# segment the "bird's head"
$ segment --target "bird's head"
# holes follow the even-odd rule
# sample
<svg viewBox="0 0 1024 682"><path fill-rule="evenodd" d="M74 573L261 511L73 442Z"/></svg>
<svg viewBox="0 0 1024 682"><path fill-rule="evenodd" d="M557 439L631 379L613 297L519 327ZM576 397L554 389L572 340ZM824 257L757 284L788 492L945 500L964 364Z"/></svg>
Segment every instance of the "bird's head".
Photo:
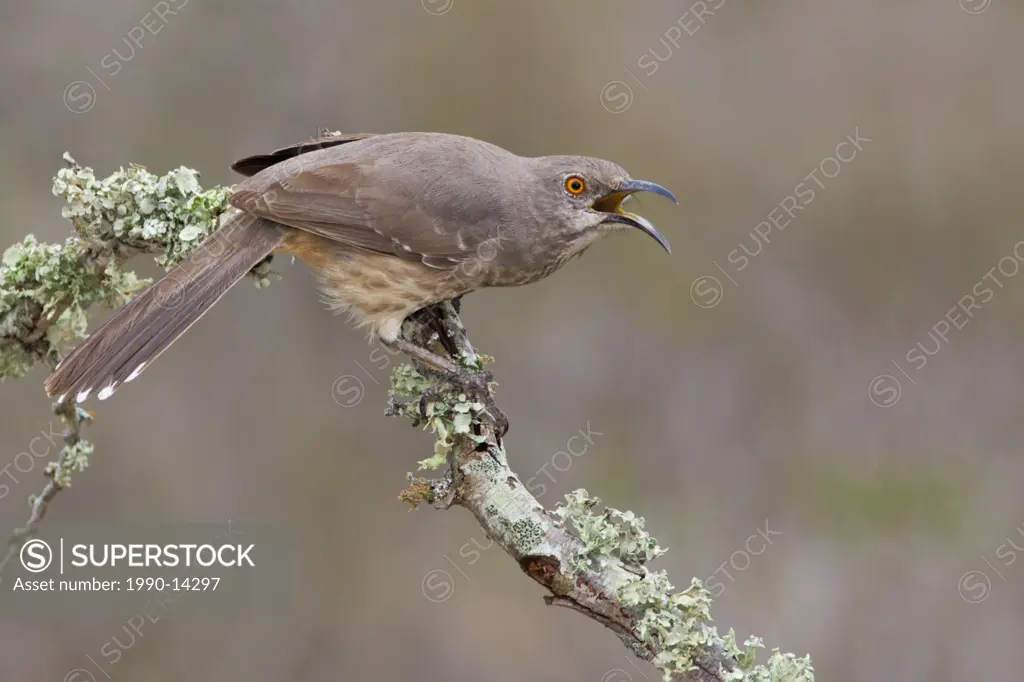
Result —
<svg viewBox="0 0 1024 682"><path fill-rule="evenodd" d="M667 252L671 253L670 244L651 222L641 216L623 210L623 205L637 192L648 192L660 195L678 203L673 194L663 187L652 182L632 179L621 166L602 159L573 156L550 156L532 159L536 179L540 186L535 188L538 206L542 214L555 216L558 228L571 244L584 248L600 236L616 230L634 228L648 235L658 242Z"/></svg>

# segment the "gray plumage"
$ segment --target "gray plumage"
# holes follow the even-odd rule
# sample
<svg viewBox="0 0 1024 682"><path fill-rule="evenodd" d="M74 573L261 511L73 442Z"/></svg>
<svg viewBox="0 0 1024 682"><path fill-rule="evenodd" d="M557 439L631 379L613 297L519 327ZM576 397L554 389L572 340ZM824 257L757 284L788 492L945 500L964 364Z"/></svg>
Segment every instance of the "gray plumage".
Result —
<svg viewBox="0 0 1024 682"><path fill-rule="evenodd" d="M128 304L69 355L46 381L48 395L84 398L97 391L102 399L135 377L207 311L239 279L272 252L296 255L315 267L330 307L349 312L386 342L396 341L403 318L419 308L484 287L522 285L545 277L613 229L640 228L668 248L667 243L648 221L620 210L622 202L634 191L652 191L672 197L660 186L632 180L622 167L604 160L576 156L521 157L486 142L460 136L432 133L336 135L240 160L232 168L250 177L237 185L229 200L234 208L223 216L222 226L192 256Z"/></svg>

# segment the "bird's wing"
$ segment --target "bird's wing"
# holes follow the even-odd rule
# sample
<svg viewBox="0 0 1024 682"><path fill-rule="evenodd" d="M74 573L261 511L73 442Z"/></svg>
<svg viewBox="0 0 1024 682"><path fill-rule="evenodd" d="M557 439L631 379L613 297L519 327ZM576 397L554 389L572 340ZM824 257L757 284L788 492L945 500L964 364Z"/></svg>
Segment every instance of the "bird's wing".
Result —
<svg viewBox="0 0 1024 682"><path fill-rule="evenodd" d="M235 162L230 168L235 171L245 176L249 177L264 169L303 154L375 136L375 133L355 133L351 134L333 133L328 133L303 142L278 149L268 154L248 156Z"/></svg>
<svg viewBox="0 0 1024 682"><path fill-rule="evenodd" d="M269 167L236 187L229 202L240 210L341 243L410 260L419 260L431 267L450 270L467 261L493 258L501 240L500 208L493 199L491 183L501 179L488 177L472 167L474 156L457 145L451 150L418 144L423 140L412 133L407 141L398 135L382 144L376 140L303 153Z"/></svg>

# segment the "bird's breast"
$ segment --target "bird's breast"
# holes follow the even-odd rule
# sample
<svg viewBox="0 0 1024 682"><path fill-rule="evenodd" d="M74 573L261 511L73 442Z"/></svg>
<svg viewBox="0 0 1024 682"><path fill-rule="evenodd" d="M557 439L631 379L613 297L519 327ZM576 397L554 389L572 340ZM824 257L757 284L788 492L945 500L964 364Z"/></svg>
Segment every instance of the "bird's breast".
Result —
<svg viewBox="0 0 1024 682"><path fill-rule="evenodd" d="M430 267L419 261L365 250L328 240L308 232L296 229L278 252L297 256L311 265L316 271L325 300L333 310L351 312L358 322L376 327L385 319L401 318L425 306L462 295L479 287L475 278L457 268L443 270Z"/></svg>

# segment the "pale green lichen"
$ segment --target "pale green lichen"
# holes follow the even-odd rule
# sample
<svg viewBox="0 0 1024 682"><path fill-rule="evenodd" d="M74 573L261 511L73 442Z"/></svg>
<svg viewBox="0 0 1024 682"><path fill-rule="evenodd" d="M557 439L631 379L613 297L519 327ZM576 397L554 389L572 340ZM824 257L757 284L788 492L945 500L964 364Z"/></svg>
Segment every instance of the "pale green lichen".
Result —
<svg viewBox="0 0 1024 682"><path fill-rule="evenodd" d="M732 669L718 671L724 682L814 682L813 669L809 656L801 658L775 650L764 664L755 664L756 649L764 647L759 638L751 637L739 648L732 630L723 638L710 623L711 594L696 577L687 589L675 593L665 571L650 572L642 565L665 552L643 528L643 519L631 513L606 508L600 513L593 512L601 500L589 496L584 489L566 495L566 501L552 512L562 525L569 521L584 546L571 568L577 572L585 570L602 557L615 557L639 570L635 575L631 571L627 582L618 589L617 596L624 605L634 609L636 615L635 632L645 644L653 644L658 653L652 661L662 671L665 681L684 675L694 668L696 661L710 651L721 651L735 663Z"/></svg>
<svg viewBox="0 0 1024 682"><path fill-rule="evenodd" d="M460 365L474 371L484 371L487 365L494 362L494 357L492 356L480 353L471 356L461 351L457 356L456 360Z"/></svg>
<svg viewBox="0 0 1024 682"><path fill-rule="evenodd" d="M93 453L94 447L90 441L81 440L76 443L65 447L59 462L52 462L47 465L45 472L53 477L54 481L61 487L67 487L71 485L71 472L81 472L88 466L90 457Z"/></svg>
<svg viewBox="0 0 1024 682"><path fill-rule="evenodd" d="M99 180L91 169L80 166L67 154L63 156L69 167L60 170L53 181L52 192L66 201L61 214L73 224L75 234L62 244L43 244L30 235L4 251L0 264L0 380L24 376L38 360L53 365L63 353L86 336L89 306L120 307L150 282L118 266L118 260L136 252L156 253L158 263L168 269L188 256L218 225L218 218L228 207L228 188L201 189L198 171L181 167L159 178L135 164ZM60 488L70 485L71 473L85 469L93 450L92 443L77 439L64 447L58 461L48 463L46 471ZM77 423L89 422L92 416L78 408Z"/></svg>
<svg viewBox="0 0 1024 682"><path fill-rule="evenodd" d="M623 603L636 609L640 616L635 630L644 642L655 640L660 651L652 661L661 670L666 681L689 672L703 651L719 650L736 663L733 669L719 671L723 682L814 682L813 669L809 656L799 658L792 654L783 654L776 648L765 664L756 664L756 649L765 648L760 638L750 637L739 648L732 628L723 638L710 622L711 594L696 577L685 591L674 593L664 571L631 581L618 591ZM650 586L639 588L639 583L650 582Z"/></svg>
<svg viewBox="0 0 1024 682"><path fill-rule="evenodd" d="M566 503L558 505L552 514L563 523L569 521L587 550L576 558L574 567L577 571L589 568L593 559L599 556L609 556L617 558L629 566L638 567L666 552L644 529L644 519L629 511L623 512L607 507L596 515L592 510L600 504L600 498L591 498L586 490L580 489L566 495Z"/></svg>
<svg viewBox="0 0 1024 682"><path fill-rule="evenodd" d="M0 379L23 376L37 359L54 360L56 354L85 337L88 307L96 303L110 307L123 305L132 294L145 286L146 282L110 263L99 277L89 266L91 256L82 242L74 237L68 238L64 244L43 244L29 234L19 243L7 248L0 262L0 339L18 341L28 338L41 320L61 310L61 315L47 330L44 338L30 348L24 344L13 342L0 346Z"/></svg>
<svg viewBox="0 0 1024 682"><path fill-rule="evenodd" d="M59 244L41 244L31 235L6 250L0 263L0 379L25 375L38 360L53 363L62 352L85 337L87 318L86 309L95 303L114 308L123 305L132 294L150 283L119 267L116 260L136 250L159 254L155 260L166 269L180 262L218 226L218 216L227 209L228 188L201 189L198 171L181 167L159 178L135 164L99 180L90 168L79 166L70 156L64 155L69 166L59 171L53 182L52 192L66 200L61 214L73 224L76 235ZM61 316L50 325L50 317L59 311ZM42 325L46 328L45 336L36 331Z"/></svg>
<svg viewBox="0 0 1024 682"><path fill-rule="evenodd" d="M458 438L466 438L478 443L483 441L486 437L475 434L472 427L484 410L484 405L469 398L466 394L449 391L439 391L437 382L424 376L410 364L401 364L392 372L390 395L392 399L393 413L406 416L434 433L436 437L433 456L417 463L422 470L434 470L447 464L448 457ZM421 414L421 398L423 402Z"/></svg>
<svg viewBox="0 0 1024 682"><path fill-rule="evenodd" d="M164 252L156 258L157 263L166 268L172 267L188 256L218 226L218 216L228 208L227 198L230 190L221 186L204 191L199 183L199 172L181 167L159 178L141 166L133 165L98 180L91 169L78 166L71 158L65 156L71 166L59 171L53 183L53 193L66 199L61 215L73 223L78 234L87 242L118 243L140 246L151 252L159 250Z"/></svg>
<svg viewBox="0 0 1024 682"><path fill-rule="evenodd" d="M61 488L71 486L71 472L81 472L88 466L94 447L91 442L81 439L78 434L81 426L91 424L93 420L92 414L75 404L74 409L75 426L72 432L71 442L66 442L69 436L65 435L66 443L62 449L57 460L48 463L44 471ZM70 417L64 415L65 424ZM35 501L30 498L30 506Z"/></svg>

